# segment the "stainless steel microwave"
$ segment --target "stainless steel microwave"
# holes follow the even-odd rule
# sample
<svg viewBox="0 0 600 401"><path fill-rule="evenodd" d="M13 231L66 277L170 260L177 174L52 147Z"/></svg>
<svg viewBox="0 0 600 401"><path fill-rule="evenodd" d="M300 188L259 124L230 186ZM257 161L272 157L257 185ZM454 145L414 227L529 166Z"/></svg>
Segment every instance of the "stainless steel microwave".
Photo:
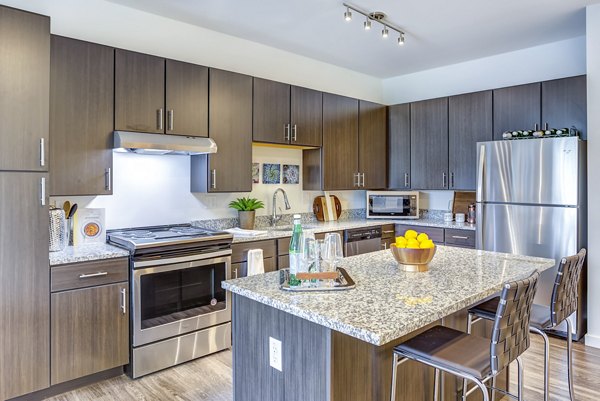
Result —
<svg viewBox="0 0 600 401"><path fill-rule="evenodd" d="M419 219L419 191L367 191L367 218L394 219Z"/></svg>

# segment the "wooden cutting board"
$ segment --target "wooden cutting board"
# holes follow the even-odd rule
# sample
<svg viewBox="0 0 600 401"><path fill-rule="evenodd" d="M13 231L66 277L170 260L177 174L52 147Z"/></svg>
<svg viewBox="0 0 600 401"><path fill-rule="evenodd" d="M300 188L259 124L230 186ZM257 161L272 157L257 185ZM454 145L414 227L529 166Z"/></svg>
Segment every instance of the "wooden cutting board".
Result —
<svg viewBox="0 0 600 401"><path fill-rule="evenodd" d="M466 217L468 214L468 206L471 204L476 202L476 192L459 191L455 191L454 194L453 207L452 214L460 213L464 213Z"/></svg>
<svg viewBox="0 0 600 401"><path fill-rule="evenodd" d="M318 221L333 221L338 219L342 213L342 209L340 200L334 195L330 195L330 199L332 203L333 207L333 215L329 215L326 203L326 199L325 196L319 196L314 199L313 204L313 211Z"/></svg>

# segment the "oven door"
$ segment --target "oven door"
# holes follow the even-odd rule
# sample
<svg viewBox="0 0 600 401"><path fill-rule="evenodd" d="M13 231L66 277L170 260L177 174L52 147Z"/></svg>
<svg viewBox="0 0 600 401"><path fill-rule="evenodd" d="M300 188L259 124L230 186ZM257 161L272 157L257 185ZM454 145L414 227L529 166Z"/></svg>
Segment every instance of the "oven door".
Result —
<svg viewBox="0 0 600 401"><path fill-rule="evenodd" d="M134 266L132 282L133 306L132 312L133 330L133 343L134 347L195 331L231 321L231 295L221 287L221 282L231 278L231 250L214 253L207 258L208 255L199 255L148 261L134 261Z"/></svg>

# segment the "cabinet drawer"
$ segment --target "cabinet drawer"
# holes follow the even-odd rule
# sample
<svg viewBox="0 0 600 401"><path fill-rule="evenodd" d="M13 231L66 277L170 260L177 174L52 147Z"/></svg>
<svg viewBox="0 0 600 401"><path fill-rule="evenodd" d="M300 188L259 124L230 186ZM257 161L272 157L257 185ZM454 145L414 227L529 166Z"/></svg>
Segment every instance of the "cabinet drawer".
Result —
<svg viewBox="0 0 600 401"><path fill-rule="evenodd" d="M257 241L234 244L232 246L232 263L247 262L247 254L249 250L254 249L259 249L259 248L263 250L263 258L271 258L275 256L276 252L276 244L275 240L266 240L262 241Z"/></svg>
<svg viewBox="0 0 600 401"><path fill-rule="evenodd" d="M51 292L55 292L120 282L128 281L129 277L129 262L128 258L111 259L77 263L56 266L51 268Z"/></svg>
<svg viewBox="0 0 600 401"><path fill-rule="evenodd" d="M247 276L247 262L240 262L232 264L232 279L238 278L245 277ZM277 270L276 261L277 260L273 257L269 258L264 258L263 261L264 265L265 273L275 271Z"/></svg>
<svg viewBox="0 0 600 401"><path fill-rule="evenodd" d="M283 255L278 257L278 267L277 265L278 270L289 268L289 255Z"/></svg>
<svg viewBox="0 0 600 401"><path fill-rule="evenodd" d="M286 237L277 240L277 251L278 255L288 255L289 253L289 249L291 238L292 237Z"/></svg>
<svg viewBox="0 0 600 401"><path fill-rule="evenodd" d="M455 229L445 229L445 243L448 245L475 248L475 231Z"/></svg>
<svg viewBox="0 0 600 401"><path fill-rule="evenodd" d="M388 238L395 238L395 225L393 224L387 224L382 226L382 237L383 239Z"/></svg>
<svg viewBox="0 0 600 401"><path fill-rule="evenodd" d="M426 233L434 243L444 244L444 229L440 228L423 226L413 226L409 225L397 224L396 227L396 232L397 236L404 235L405 231L409 229L415 230L419 233Z"/></svg>

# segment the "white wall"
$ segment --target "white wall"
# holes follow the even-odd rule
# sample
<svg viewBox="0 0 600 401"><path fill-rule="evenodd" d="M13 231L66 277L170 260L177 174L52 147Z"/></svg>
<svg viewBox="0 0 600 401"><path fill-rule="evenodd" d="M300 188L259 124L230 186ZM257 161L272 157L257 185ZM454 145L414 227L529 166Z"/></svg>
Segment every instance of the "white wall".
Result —
<svg viewBox="0 0 600 401"><path fill-rule="evenodd" d="M588 333L585 340L585 344L600 348L600 211L600 187L596 181L595 173L600 170L600 38L600 5L587 6L586 30L587 52L587 92L588 122L588 239Z"/></svg>
<svg viewBox="0 0 600 401"><path fill-rule="evenodd" d="M257 215L266 215L272 212L272 196L275 190L280 187L286 191L292 209L284 213L311 212L313 199L323 192L302 191L302 184L261 184L253 184L253 189L251 193L203 194L190 192L190 158L186 156L166 156L140 155L128 153L114 153L113 168L113 195L92 197L55 197L50 200L60 206L66 200L78 203L78 207L97 207L106 209L107 228L119 228L181 223L187 223L193 220L236 217L238 212L228 207L228 203L238 197L245 196L255 197L265 202L265 209L259 210ZM253 146L253 162L260 162L262 171L262 163L296 164L302 167L302 151L294 149ZM365 191L338 191L330 193L339 196L343 209L365 208ZM278 205L283 208L283 198L279 194Z"/></svg>
<svg viewBox="0 0 600 401"><path fill-rule="evenodd" d="M383 99L386 104L397 104L458 94L522 84L585 74L586 70L586 43L585 36L571 39L470 61L391 78L383 80Z"/></svg>
<svg viewBox="0 0 600 401"><path fill-rule="evenodd" d="M260 44L130 8L102 0L1 0L2 4L51 16L51 33L108 45L247 74L377 102L381 102L381 80L367 75Z"/></svg>

